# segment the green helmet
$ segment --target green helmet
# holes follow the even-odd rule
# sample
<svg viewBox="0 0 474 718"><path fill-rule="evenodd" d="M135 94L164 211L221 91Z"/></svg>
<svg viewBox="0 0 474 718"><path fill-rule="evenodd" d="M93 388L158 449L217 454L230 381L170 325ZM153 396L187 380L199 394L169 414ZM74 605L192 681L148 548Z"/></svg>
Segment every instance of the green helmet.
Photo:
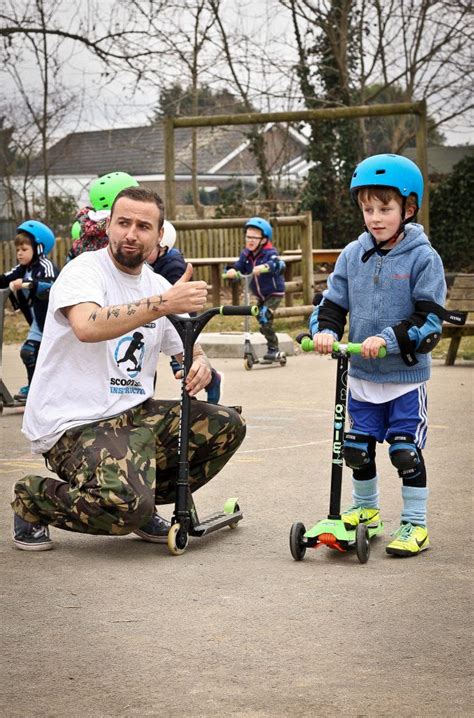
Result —
<svg viewBox="0 0 474 718"><path fill-rule="evenodd" d="M71 236L73 240L79 239L80 237L81 230L81 226L79 221L75 221L72 225L70 231Z"/></svg>
<svg viewBox="0 0 474 718"><path fill-rule="evenodd" d="M98 178L93 182L90 188L89 195L91 204L94 210L110 210L115 199L119 192L126 188L139 186L139 183L133 177L126 173L122 172L113 172Z"/></svg>

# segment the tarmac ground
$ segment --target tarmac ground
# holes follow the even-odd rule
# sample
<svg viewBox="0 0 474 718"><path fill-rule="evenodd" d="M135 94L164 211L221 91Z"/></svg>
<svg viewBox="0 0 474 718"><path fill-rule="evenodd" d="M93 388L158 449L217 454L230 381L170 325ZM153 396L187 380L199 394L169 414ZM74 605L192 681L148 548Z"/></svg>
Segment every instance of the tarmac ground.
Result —
<svg viewBox="0 0 474 718"><path fill-rule="evenodd" d="M96 537L51 530L56 550L39 553L18 551L12 546L10 497L13 482L27 473L48 474L40 457L32 455L20 431L22 416L18 410L6 409L0 417L0 483L2 630L0 715L9 718L32 716L63 718L115 718L143 716L222 718L472 716L472 580L471 575L473 364L460 361L452 368L435 361L428 392L430 427L425 457L428 471L430 550L412 559L397 559L384 552L390 533L399 525L400 481L388 458L387 445L377 451L385 534L373 541L369 562L360 565L354 551L344 554L325 548L308 551L304 560L296 563L289 552L288 537L291 523L301 520L308 528L328 513L332 422L336 365L332 358L299 354L288 358L287 367L258 365L246 372L241 358L214 358L213 363L225 376L224 403L242 405L248 428L246 441L221 474L194 496L200 516L222 508L226 498L237 495L245 517L236 530L226 529L190 542L183 556L170 556L166 546L146 543L135 537ZM18 346L4 347L2 377L13 394L25 381ZM180 389L163 357L158 364L158 396L177 397ZM350 502L350 476L344 471L343 504Z"/></svg>

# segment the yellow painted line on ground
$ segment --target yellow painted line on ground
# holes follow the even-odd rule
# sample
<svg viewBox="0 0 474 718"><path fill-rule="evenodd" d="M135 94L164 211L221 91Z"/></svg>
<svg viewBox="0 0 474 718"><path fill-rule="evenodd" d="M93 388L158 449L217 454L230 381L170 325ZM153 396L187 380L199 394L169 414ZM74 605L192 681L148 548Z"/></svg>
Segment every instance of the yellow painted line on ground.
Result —
<svg viewBox="0 0 474 718"><path fill-rule="evenodd" d="M300 444L293 445L279 446L275 446L267 447L256 449L239 451L239 455L247 453L250 454L260 452L271 452L292 449L294 449L328 443L332 442L332 439L327 439L316 441L308 442Z"/></svg>

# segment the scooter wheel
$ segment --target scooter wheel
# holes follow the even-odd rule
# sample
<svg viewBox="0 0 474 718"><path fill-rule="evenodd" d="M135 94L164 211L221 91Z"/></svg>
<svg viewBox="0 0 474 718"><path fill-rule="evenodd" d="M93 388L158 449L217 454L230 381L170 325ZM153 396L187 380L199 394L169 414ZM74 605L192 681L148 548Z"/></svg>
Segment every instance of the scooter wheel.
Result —
<svg viewBox="0 0 474 718"><path fill-rule="evenodd" d="M303 542L303 537L306 532L304 524L300 522L294 522L291 528L289 540L290 548L291 553L294 560L298 561L303 559L305 555L306 551L306 546Z"/></svg>
<svg viewBox="0 0 474 718"><path fill-rule="evenodd" d="M2 399L0 399L0 416L3 412L3 410L4 404Z"/></svg>
<svg viewBox="0 0 474 718"><path fill-rule="evenodd" d="M224 507L224 513L231 514L240 510L240 506L236 501L232 499L228 499ZM228 525L230 529L235 529L238 527L240 519L237 521L233 522Z"/></svg>
<svg viewBox="0 0 474 718"><path fill-rule="evenodd" d="M181 531L181 526L179 523L175 523L170 527L167 538L167 542L168 548L170 553L174 555L179 555L183 554L186 549L188 541L188 534Z"/></svg>
<svg viewBox="0 0 474 718"><path fill-rule="evenodd" d="M288 357L284 356L279 359L281 367L282 366L285 366L287 363L287 358Z"/></svg>
<svg viewBox="0 0 474 718"><path fill-rule="evenodd" d="M248 356L247 355L244 359L244 368L247 370L251 370L253 366L254 363L252 357Z"/></svg>
<svg viewBox="0 0 474 718"><path fill-rule="evenodd" d="M368 561L370 554L370 542L368 529L366 525L362 524L358 524L356 530L356 550L358 559L360 563L365 563Z"/></svg>

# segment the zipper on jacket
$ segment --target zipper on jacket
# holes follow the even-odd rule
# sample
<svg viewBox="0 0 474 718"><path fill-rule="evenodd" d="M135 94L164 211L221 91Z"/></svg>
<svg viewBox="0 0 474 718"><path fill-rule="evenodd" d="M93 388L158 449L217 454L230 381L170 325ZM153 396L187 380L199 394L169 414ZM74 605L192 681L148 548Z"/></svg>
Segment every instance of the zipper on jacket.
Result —
<svg viewBox="0 0 474 718"><path fill-rule="evenodd" d="M382 257L378 256L377 258L376 271L374 277L374 284L378 284L379 280L379 277L382 266Z"/></svg>

